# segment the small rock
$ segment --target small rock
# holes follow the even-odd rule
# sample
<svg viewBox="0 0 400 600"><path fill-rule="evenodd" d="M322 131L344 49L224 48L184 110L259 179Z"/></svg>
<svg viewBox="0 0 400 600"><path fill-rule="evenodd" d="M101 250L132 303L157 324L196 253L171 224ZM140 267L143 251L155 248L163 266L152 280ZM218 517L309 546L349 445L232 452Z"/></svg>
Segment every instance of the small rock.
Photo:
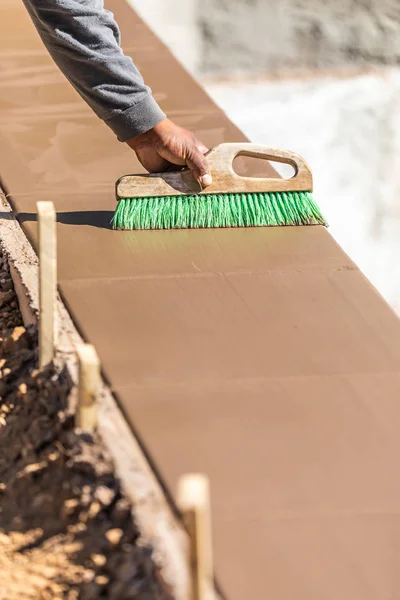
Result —
<svg viewBox="0 0 400 600"><path fill-rule="evenodd" d="M107 560L105 556L100 554L92 554L91 557L92 562L96 565L96 566L101 567L105 565Z"/></svg>
<svg viewBox="0 0 400 600"><path fill-rule="evenodd" d="M81 504L86 507L87 506L91 503L92 499L90 493L82 493L81 498Z"/></svg>
<svg viewBox="0 0 400 600"><path fill-rule="evenodd" d="M64 501L61 512L63 516L69 516L73 514L79 505L79 501L76 499L69 499Z"/></svg>
<svg viewBox="0 0 400 600"><path fill-rule="evenodd" d="M131 508L129 503L125 498L121 498L116 502L114 507L113 510L113 518L118 521L122 521L129 517L131 510Z"/></svg>
<svg viewBox="0 0 400 600"><path fill-rule="evenodd" d="M104 506L109 506L112 502L114 500L115 494L114 490L111 489L105 486L100 486L96 489L95 496Z"/></svg>
<svg viewBox="0 0 400 600"><path fill-rule="evenodd" d="M49 566L44 565L40 565L40 574L44 576L45 578L50 579L54 578L57 573L57 572L56 568Z"/></svg>
<svg viewBox="0 0 400 600"><path fill-rule="evenodd" d="M80 522L73 525L68 526L67 529L68 532L73 534L80 533L81 533L87 529L87 528L86 524Z"/></svg>
<svg viewBox="0 0 400 600"><path fill-rule="evenodd" d="M107 531L105 535L108 541L113 545L117 545L120 541L123 535L123 531L122 529L114 528L116 529L111 529Z"/></svg>
<svg viewBox="0 0 400 600"><path fill-rule="evenodd" d="M103 575L100 575L95 578L95 582L99 585L102 586L106 585L109 581L109 579L107 576Z"/></svg>
<svg viewBox="0 0 400 600"><path fill-rule="evenodd" d="M24 327L20 326L15 327L13 331L9 337L3 341L2 348L4 353L8 354L24 349L28 349L30 344L29 335Z"/></svg>
<svg viewBox="0 0 400 600"><path fill-rule="evenodd" d="M26 383L21 383L18 388L19 392L22 394L26 394L27 390L27 386Z"/></svg>
<svg viewBox="0 0 400 600"><path fill-rule="evenodd" d="M101 506L99 502L98 501L94 501L91 505L88 512L88 517L90 518L94 518L100 512L101 508Z"/></svg>
<svg viewBox="0 0 400 600"><path fill-rule="evenodd" d="M76 554L82 550L83 545L81 542L75 541L76 542L67 543L63 545L63 551L67 554Z"/></svg>
<svg viewBox="0 0 400 600"><path fill-rule="evenodd" d="M93 581L94 577L95 577L95 573L94 571L90 569L86 569L83 574L83 580L88 583L89 582Z"/></svg>
<svg viewBox="0 0 400 600"><path fill-rule="evenodd" d="M60 453L58 452L51 452L53 453L49 454L48 459L49 461L54 462L60 457Z"/></svg>
<svg viewBox="0 0 400 600"><path fill-rule="evenodd" d="M36 473L46 468L47 466L46 462L43 461L41 462L27 465L19 475L22 477L26 474L35 473Z"/></svg>

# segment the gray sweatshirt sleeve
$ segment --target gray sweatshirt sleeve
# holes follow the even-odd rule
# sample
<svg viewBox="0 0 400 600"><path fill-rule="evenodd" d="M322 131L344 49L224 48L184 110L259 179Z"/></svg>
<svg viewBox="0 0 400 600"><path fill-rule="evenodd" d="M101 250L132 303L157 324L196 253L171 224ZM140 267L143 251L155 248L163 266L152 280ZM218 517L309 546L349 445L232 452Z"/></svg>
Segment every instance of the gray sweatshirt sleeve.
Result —
<svg viewBox="0 0 400 600"><path fill-rule="evenodd" d="M24 0L25 5L42 40L55 62L77 91L96 113L115 133L120 141L125 141L152 128L166 117L152 96L151 91L144 83L142 77L130 58L124 55L120 47L120 33L112 13L104 9L103 0Z"/></svg>

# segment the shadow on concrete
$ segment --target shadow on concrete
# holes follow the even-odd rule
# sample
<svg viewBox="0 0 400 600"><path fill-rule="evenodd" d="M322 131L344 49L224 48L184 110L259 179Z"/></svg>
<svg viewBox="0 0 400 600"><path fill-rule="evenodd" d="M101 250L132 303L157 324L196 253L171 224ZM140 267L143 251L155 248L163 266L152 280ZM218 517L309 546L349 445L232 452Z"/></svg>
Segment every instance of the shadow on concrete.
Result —
<svg viewBox="0 0 400 600"><path fill-rule="evenodd" d="M66 225L82 225L100 228L111 229L111 222L113 215L113 211L100 210L98 211L77 211L57 212L57 222ZM26 222L37 222L37 213L30 213L22 212L17 214L18 221L22 224ZM0 217L4 216L0 212Z"/></svg>

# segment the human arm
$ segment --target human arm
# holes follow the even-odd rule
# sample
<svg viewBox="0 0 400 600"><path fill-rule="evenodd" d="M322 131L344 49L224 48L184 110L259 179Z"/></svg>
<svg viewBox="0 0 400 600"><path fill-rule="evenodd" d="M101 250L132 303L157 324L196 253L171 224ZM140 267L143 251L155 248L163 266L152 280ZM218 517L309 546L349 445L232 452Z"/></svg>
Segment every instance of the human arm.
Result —
<svg viewBox="0 0 400 600"><path fill-rule="evenodd" d="M120 141L128 143L148 171L166 170L170 164L189 166L198 179L207 174L208 168L204 154L208 149L189 132L177 126L166 118L130 57L125 56L120 46L120 33L112 13L105 9L102 0L24 0L25 5L42 40L56 64L81 96L101 119L114 131Z"/></svg>

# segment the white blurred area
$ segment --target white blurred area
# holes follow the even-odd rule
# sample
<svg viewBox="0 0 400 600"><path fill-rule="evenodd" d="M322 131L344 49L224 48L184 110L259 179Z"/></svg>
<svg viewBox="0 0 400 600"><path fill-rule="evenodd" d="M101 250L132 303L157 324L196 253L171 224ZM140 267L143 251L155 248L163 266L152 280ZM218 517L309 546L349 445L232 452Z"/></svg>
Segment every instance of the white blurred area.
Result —
<svg viewBox="0 0 400 600"><path fill-rule="evenodd" d="M196 76L204 75L202 82L211 96L252 141L293 150L307 158L314 173L316 198L330 225L330 232L395 310L400 314L400 67L391 65L400 64L400 0L370 0L367 4L357 0L281 0L280 4L272 0L147 0L129 0L134 7L170 48L178 59Z"/></svg>
<svg viewBox="0 0 400 600"><path fill-rule="evenodd" d="M393 68L347 78L321 77L306 80L244 81L207 84L208 92L252 141L293 150L305 157L313 169L316 199L330 225L330 232L395 310L400 313L400 70Z"/></svg>
<svg viewBox="0 0 400 600"><path fill-rule="evenodd" d="M202 54L202 37L199 25L198 12L199 5L198 0L127 0L141 17L155 32L189 71L194 74L199 71Z"/></svg>

